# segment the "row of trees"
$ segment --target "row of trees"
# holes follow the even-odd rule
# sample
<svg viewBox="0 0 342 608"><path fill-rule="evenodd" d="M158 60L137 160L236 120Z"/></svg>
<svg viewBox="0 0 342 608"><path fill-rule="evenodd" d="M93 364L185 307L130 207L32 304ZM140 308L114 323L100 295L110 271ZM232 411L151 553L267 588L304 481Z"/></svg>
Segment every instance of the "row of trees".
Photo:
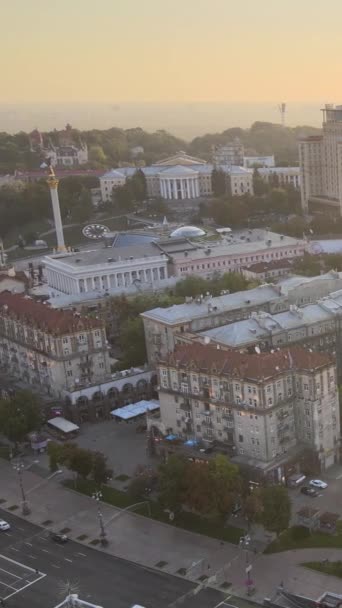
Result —
<svg viewBox="0 0 342 608"><path fill-rule="evenodd" d="M0 236L4 237L13 230L22 229L24 240L28 240L28 234L25 234L25 228L29 223L52 219L52 207L48 187L45 181L41 181L26 185L23 189L19 190L3 186L0 190ZM82 177L69 177L62 179L59 186L59 193L61 212L63 220L69 222L82 222L91 217L93 210L91 199L90 188L98 186L98 179L90 176Z"/></svg>
<svg viewBox="0 0 342 608"><path fill-rule="evenodd" d="M104 454L98 451L93 451L81 448L76 443L69 443L61 444L51 441L48 445L49 465L52 472L57 471L59 467L64 465L66 468L82 479L91 479L99 486L108 482L112 475L113 471L107 466L107 459Z"/></svg>
<svg viewBox="0 0 342 608"><path fill-rule="evenodd" d="M39 431L43 422L41 410L41 404L35 395L29 391L19 391L9 398L0 400L0 430L3 435L16 446L20 443L24 441L28 434L34 431Z"/></svg>
<svg viewBox="0 0 342 608"><path fill-rule="evenodd" d="M224 455L218 455L207 463L201 462L192 462L180 456L172 455L165 464L161 464L157 472L147 470L141 473L130 483L129 491L134 499L142 498L152 489L157 489L158 499L162 507L173 513L176 517L185 509L214 520L223 525L235 507L239 507L250 525L257 523L262 523L266 529L278 534L289 526L291 515L291 505L287 490L282 486L273 486L258 488L251 490L247 480L242 477L238 467L230 462Z"/></svg>

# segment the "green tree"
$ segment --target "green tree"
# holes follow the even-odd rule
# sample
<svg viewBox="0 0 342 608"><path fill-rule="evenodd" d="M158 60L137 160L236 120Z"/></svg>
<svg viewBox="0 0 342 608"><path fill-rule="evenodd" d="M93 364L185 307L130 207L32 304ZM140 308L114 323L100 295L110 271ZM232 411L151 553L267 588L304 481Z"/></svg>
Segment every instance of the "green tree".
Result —
<svg viewBox="0 0 342 608"><path fill-rule="evenodd" d="M275 532L279 536L280 532L288 528L291 516L291 502L286 488L282 486L271 486L262 489L262 499L263 509L262 520L265 527L269 532Z"/></svg>
<svg viewBox="0 0 342 608"><path fill-rule="evenodd" d="M40 429L42 422L40 403L35 395L28 390L18 391L11 399L4 399L0 401L0 428L2 433L11 441L16 445L24 440L27 435L32 432Z"/></svg>
<svg viewBox="0 0 342 608"><path fill-rule="evenodd" d="M211 511L215 515L223 519L230 513L237 499L241 485L241 481L238 467L230 462L226 456L218 454L215 458L211 460L208 467L209 479L209 486L212 503Z"/></svg>
<svg viewBox="0 0 342 608"><path fill-rule="evenodd" d="M108 467L107 460L103 453L97 451L92 454L92 465L91 476L92 478L98 486L107 483L108 479L112 477L113 471Z"/></svg>
<svg viewBox="0 0 342 608"><path fill-rule="evenodd" d="M147 197L147 192L146 179L144 173L141 169L138 169L133 175L129 182L129 186L133 197L135 201L140 202L144 201Z"/></svg>
<svg viewBox="0 0 342 608"><path fill-rule="evenodd" d="M142 319L138 317L133 319L128 319L123 322L121 329L120 344L123 355L122 357L121 366L124 370L128 367L145 364L147 358L145 340L144 328Z"/></svg>
<svg viewBox="0 0 342 608"><path fill-rule="evenodd" d="M267 183L263 180L257 168L254 168L253 175L253 187L254 195L257 197L262 196L268 192L269 191L269 187Z"/></svg>
<svg viewBox="0 0 342 608"><path fill-rule="evenodd" d="M75 444L71 443L66 443L63 447L61 455L61 461L67 468L75 473L82 478L85 479L89 476L93 468L93 455L91 451L79 447Z"/></svg>
<svg viewBox="0 0 342 608"><path fill-rule="evenodd" d="M249 526L259 521L262 515L263 507L261 492L257 489L252 492L245 498L243 508L244 515L248 522Z"/></svg>
<svg viewBox="0 0 342 608"><path fill-rule="evenodd" d="M178 296L187 297L194 297L201 294L205 295L207 291L210 291L209 286L210 282L203 278L196 275L192 275L187 277L183 280L178 282L175 287L175 294Z"/></svg>
<svg viewBox="0 0 342 608"><path fill-rule="evenodd" d="M160 465L159 470L159 499L164 508L169 508L171 511L176 512L180 511L182 507L184 495L184 485L187 463L185 459L176 455L171 455L165 464Z"/></svg>
<svg viewBox="0 0 342 608"><path fill-rule="evenodd" d="M201 463L191 462L187 466L185 471L183 497L184 504L198 513L211 516L215 515L215 507L213 499L214 489L214 485L207 466Z"/></svg>
<svg viewBox="0 0 342 608"><path fill-rule="evenodd" d="M118 211L127 213L134 209L134 205L133 201L134 199L132 191L130 187L129 188L129 183L124 184L124 185L116 187L113 191L112 198L114 205Z"/></svg>
<svg viewBox="0 0 342 608"><path fill-rule="evenodd" d="M321 268L321 261L319 257L304 252L304 256L301 258L296 258L293 265L293 269L294 273L301 274L305 276L316 276L320 274Z"/></svg>
<svg viewBox="0 0 342 608"><path fill-rule="evenodd" d="M226 176L225 172L220 169L218 170L214 168L212 172L211 180L212 182L212 189L215 196L218 197L223 196L226 192Z"/></svg>

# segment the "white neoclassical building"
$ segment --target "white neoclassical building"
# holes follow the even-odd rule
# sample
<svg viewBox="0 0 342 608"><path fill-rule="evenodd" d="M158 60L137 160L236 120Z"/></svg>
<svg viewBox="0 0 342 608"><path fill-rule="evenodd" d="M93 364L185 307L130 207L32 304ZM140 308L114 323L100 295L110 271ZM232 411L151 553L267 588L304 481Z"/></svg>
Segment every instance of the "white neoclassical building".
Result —
<svg viewBox="0 0 342 608"><path fill-rule="evenodd" d="M90 251L84 251L77 253L69 253L46 256L44 260L48 285L52 293L56 292L64 294L75 295L90 292L104 293L108 291L118 290L119 293L132 286L138 287L142 284L148 284L153 285L159 283L168 278L168 258L158 247L151 244L138 246L107 248Z"/></svg>
<svg viewBox="0 0 342 608"><path fill-rule="evenodd" d="M212 172L215 166L198 158L190 156L181 151L178 154L147 167L141 167L146 179L147 192L149 197L160 197L171 200L194 199L213 195L212 184ZM253 194L253 175L252 171L240 166L225 165L219 168L227 174L227 186L230 182L231 193L236 196L247 194ZM136 167L119 167L106 172L100 179L101 196L103 201L109 201L115 188L124 185L127 179L133 176L136 171Z"/></svg>
<svg viewBox="0 0 342 608"><path fill-rule="evenodd" d="M166 199L191 199L201 197L199 179L199 172L192 168L178 165L165 169L160 173L158 174L160 185L160 192L162 197Z"/></svg>

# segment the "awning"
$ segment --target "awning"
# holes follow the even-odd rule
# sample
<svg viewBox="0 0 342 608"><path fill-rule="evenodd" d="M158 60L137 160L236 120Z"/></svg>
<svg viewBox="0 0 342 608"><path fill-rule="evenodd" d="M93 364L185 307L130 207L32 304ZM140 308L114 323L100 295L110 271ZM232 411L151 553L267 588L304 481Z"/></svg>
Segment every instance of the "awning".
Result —
<svg viewBox="0 0 342 608"><path fill-rule="evenodd" d="M69 421L62 417L59 416L48 420L48 424L53 427L64 433L71 433L79 430L79 426Z"/></svg>
<svg viewBox="0 0 342 608"><path fill-rule="evenodd" d="M149 411L153 411L160 408L159 401L149 401L143 400L136 403L128 405L118 409L112 410L111 415L125 420L131 419L144 414Z"/></svg>

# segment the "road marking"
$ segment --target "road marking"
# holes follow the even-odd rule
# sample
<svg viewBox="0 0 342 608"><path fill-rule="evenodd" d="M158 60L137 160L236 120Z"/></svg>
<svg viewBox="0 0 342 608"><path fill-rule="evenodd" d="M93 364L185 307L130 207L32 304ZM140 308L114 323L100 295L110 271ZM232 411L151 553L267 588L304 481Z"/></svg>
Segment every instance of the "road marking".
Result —
<svg viewBox="0 0 342 608"><path fill-rule="evenodd" d="M35 579L35 580L28 583L20 589L15 591L4 598L6 600L10 598L18 593L20 593L24 590L30 586L34 584L46 576L46 574L40 573L40 574L39 578Z"/></svg>
<svg viewBox="0 0 342 608"><path fill-rule="evenodd" d="M32 559L37 559L37 557L30 554L27 556L30 557Z"/></svg>
<svg viewBox="0 0 342 608"><path fill-rule="evenodd" d="M338 480L342 478L342 477L342 473L335 478Z"/></svg>
<svg viewBox="0 0 342 608"><path fill-rule="evenodd" d="M13 547L10 547L10 549L14 551L19 552L19 550Z"/></svg>
<svg viewBox="0 0 342 608"><path fill-rule="evenodd" d="M40 541L41 540L47 541L48 539L45 537L39 537Z"/></svg>
<svg viewBox="0 0 342 608"><path fill-rule="evenodd" d="M52 566L56 568L60 568L60 566L55 564L51 564Z"/></svg>
<svg viewBox="0 0 342 608"><path fill-rule="evenodd" d="M28 542L24 542L25 545L32 547L33 545L32 544Z"/></svg>
<svg viewBox="0 0 342 608"><path fill-rule="evenodd" d="M4 533L6 534L4 535L11 536L11 533L7 532Z"/></svg>
<svg viewBox="0 0 342 608"><path fill-rule="evenodd" d="M87 555L80 552L78 552L74 555L79 555L83 557L87 557Z"/></svg>
<svg viewBox="0 0 342 608"><path fill-rule="evenodd" d="M72 560L67 558L64 558L64 560L69 562L72 563Z"/></svg>
<svg viewBox="0 0 342 608"><path fill-rule="evenodd" d="M13 573L6 570L2 568L0 568L0 571L5 573L8 574L14 578L20 579L21 577L14 574Z"/></svg>
<svg viewBox="0 0 342 608"><path fill-rule="evenodd" d="M18 526L17 525L17 529L22 530L20 531L25 531L25 529Z"/></svg>
<svg viewBox="0 0 342 608"><path fill-rule="evenodd" d="M45 549L42 549L42 552L49 553L49 551Z"/></svg>

